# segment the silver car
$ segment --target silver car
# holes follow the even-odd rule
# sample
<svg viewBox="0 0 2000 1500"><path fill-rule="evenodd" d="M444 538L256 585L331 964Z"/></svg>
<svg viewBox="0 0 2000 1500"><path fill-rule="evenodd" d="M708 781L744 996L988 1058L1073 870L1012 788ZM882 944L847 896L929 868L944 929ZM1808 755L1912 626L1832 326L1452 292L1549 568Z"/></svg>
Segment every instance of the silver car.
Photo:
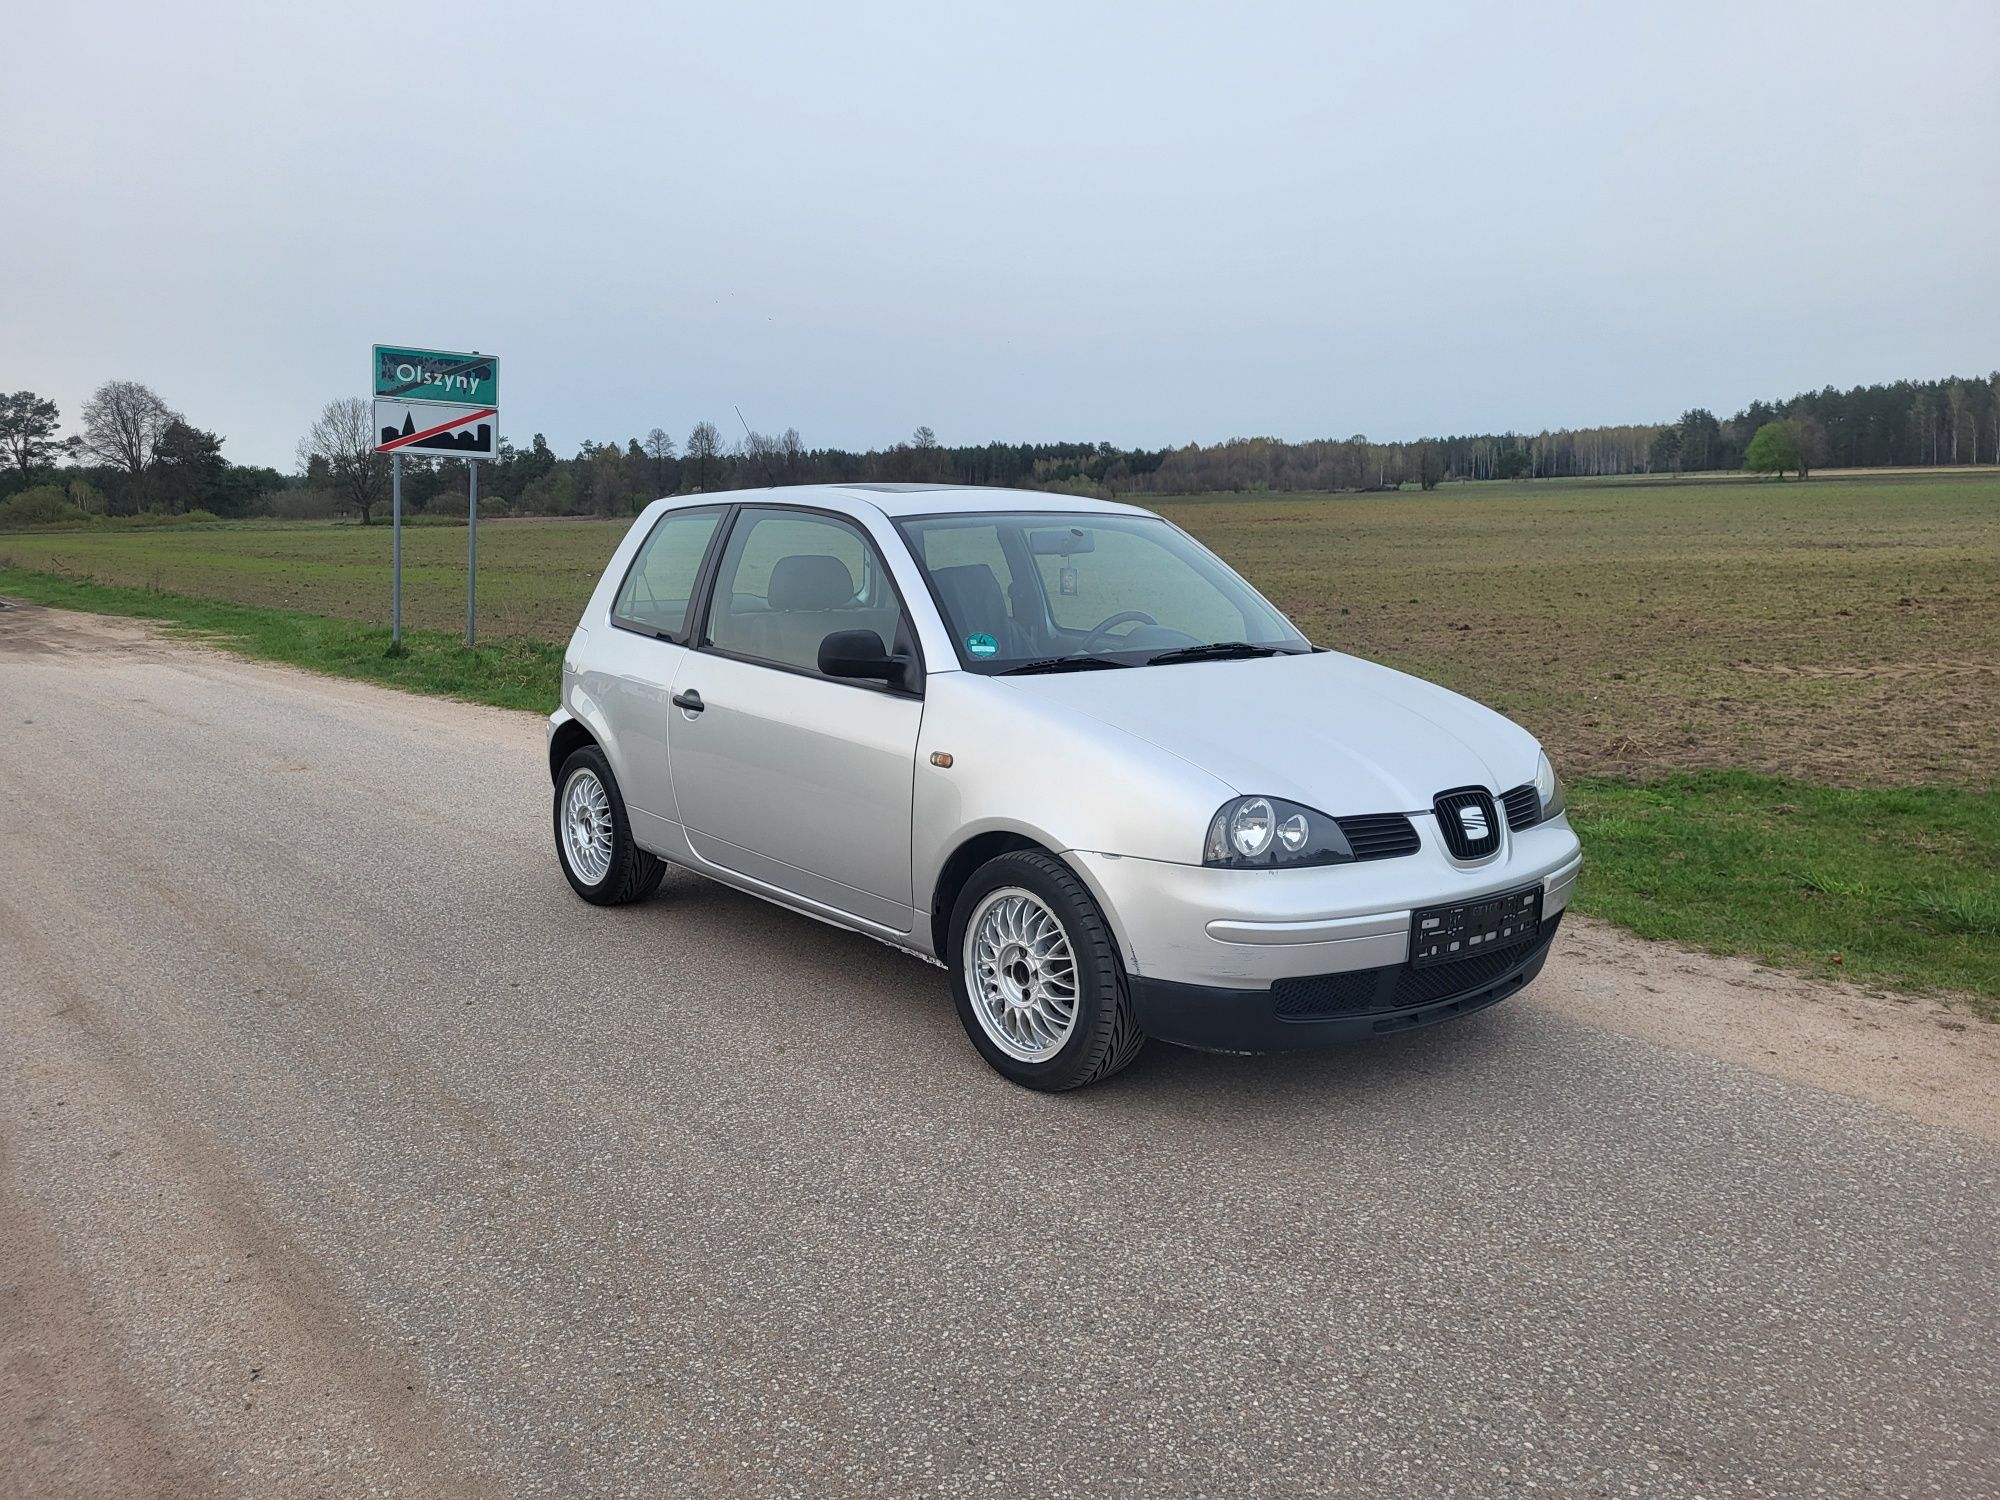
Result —
<svg viewBox="0 0 2000 1500"><path fill-rule="evenodd" d="M613 555L565 652L561 707L548 722L556 846L568 882L588 902L622 904L654 892L668 862L896 946L948 969L964 1029L989 1065L1018 1084L1059 1091L1109 1076L1149 1038L1248 1053L1389 1034L1467 1014L1512 995L1540 971L1581 865L1560 782L1532 736L1476 702L1387 668L1314 645L1226 564L1166 519L1129 505L985 488L860 484L674 498L650 504Z"/></svg>

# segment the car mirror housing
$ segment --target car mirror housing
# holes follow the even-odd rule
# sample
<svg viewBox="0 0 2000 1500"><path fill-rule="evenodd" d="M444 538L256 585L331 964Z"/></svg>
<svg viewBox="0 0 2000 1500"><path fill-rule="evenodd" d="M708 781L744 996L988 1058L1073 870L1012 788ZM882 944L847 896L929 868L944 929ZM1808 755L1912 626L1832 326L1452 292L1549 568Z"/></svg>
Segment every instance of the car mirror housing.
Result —
<svg viewBox="0 0 2000 1500"><path fill-rule="evenodd" d="M831 632L821 641L817 659L819 671L828 677L879 681L898 687L904 685L908 664L907 658L891 655L878 632L866 629Z"/></svg>

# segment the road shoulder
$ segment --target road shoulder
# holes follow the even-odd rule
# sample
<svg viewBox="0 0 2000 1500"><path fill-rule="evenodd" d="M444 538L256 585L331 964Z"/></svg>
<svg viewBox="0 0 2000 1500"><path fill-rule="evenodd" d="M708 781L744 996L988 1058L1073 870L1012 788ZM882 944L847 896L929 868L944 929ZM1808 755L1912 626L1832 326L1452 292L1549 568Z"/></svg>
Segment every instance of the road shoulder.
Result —
<svg viewBox="0 0 2000 1500"><path fill-rule="evenodd" d="M2000 1144L2000 1027L1930 997L1884 993L1791 975L1742 959L1708 955L1633 936L1605 923L1578 915L1566 921L1559 945L1541 980L1522 999L1611 1031L1690 1053L1705 1055L1778 1078L1858 1098L1924 1122Z"/></svg>

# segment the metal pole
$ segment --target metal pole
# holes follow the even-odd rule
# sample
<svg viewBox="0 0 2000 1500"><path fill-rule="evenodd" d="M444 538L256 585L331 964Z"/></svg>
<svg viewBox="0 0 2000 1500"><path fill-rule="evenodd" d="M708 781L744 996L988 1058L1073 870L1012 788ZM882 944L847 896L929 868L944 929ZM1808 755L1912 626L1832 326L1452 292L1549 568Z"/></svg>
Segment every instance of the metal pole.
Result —
<svg viewBox="0 0 2000 1500"><path fill-rule="evenodd" d="M470 648L476 644L476 588L478 503L477 480L478 465L476 460L468 459L469 492L468 535L468 584L465 644Z"/></svg>
<svg viewBox="0 0 2000 1500"><path fill-rule="evenodd" d="M402 454L398 451L392 454L392 650L400 650L402 586L401 577Z"/></svg>

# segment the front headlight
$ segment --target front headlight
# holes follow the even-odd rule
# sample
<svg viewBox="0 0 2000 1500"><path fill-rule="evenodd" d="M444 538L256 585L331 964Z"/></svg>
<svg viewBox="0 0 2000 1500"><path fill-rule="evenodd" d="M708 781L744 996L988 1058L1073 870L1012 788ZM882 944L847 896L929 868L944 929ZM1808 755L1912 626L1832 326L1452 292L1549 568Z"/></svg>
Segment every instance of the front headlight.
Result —
<svg viewBox="0 0 2000 1500"><path fill-rule="evenodd" d="M1566 792L1545 751L1539 756L1533 783L1540 802L1539 820L1551 819L1561 814L1566 809Z"/></svg>
<svg viewBox="0 0 2000 1500"><path fill-rule="evenodd" d="M1309 808L1274 797L1249 796L1227 803L1212 817L1204 847L1204 865L1232 868L1264 868L1315 865L1352 861L1353 854L1346 838L1333 818Z"/></svg>

